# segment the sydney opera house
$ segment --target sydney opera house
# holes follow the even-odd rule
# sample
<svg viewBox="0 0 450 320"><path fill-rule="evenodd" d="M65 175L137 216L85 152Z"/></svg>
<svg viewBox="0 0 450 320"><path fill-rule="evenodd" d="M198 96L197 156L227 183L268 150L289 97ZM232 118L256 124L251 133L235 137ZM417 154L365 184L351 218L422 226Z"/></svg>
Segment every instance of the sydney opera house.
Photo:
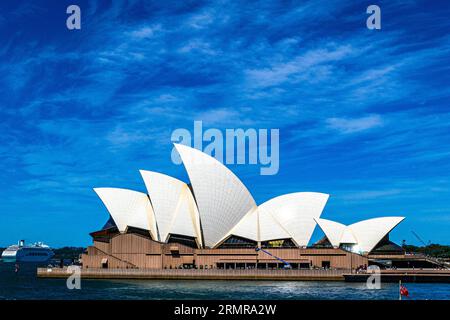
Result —
<svg viewBox="0 0 450 320"><path fill-rule="evenodd" d="M401 247L389 241L389 232L402 221L404 217L381 217L347 225L320 218L329 197L327 194L312 192L299 192L281 195L258 205L246 186L224 165L212 157L196 149L176 144L176 148L187 172L190 182L184 182L164 174L151 171L140 171L148 193L116 188L98 188L94 189L109 213L110 218L101 230L91 233L93 244L82 257L83 268L115 268L172 269L185 268L210 269L220 268L271 269L288 267L293 269L312 268L354 268L404 254ZM322 230L326 237L314 244L309 243L316 226Z"/></svg>

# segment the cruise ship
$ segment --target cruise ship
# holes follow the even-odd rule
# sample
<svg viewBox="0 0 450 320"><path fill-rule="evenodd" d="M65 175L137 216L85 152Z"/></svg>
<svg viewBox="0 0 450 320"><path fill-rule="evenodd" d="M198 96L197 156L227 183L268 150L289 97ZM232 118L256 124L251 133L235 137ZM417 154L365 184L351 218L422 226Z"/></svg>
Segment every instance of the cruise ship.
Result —
<svg viewBox="0 0 450 320"><path fill-rule="evenodd" d="M10 246L4 250L1 256L3 262L30 262L39 263L49 261L54 255L54 254L50 247L40 242L30 245L25 245L25 240L20 240L18 244Z"/></svg>

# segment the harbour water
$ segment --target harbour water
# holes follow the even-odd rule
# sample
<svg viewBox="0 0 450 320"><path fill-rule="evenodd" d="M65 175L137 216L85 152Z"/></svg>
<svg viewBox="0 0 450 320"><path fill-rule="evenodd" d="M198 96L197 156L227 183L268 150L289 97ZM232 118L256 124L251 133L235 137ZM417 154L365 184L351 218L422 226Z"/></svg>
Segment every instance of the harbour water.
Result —
<svg viewBox="0 0 450 320"><path fill-rule="evenodd" d="M277 281L183 281L168 280L164 281L154 280L122 280L118 281L102 280L81 280L81 290L68 290L64 279L42 279L36 277L36 266L24 264L20 266L20 270L16 274L14 264L0 262L0 300L9 299L116 299L124 300L129 299L197 299L201 300L216 299L278 299L282 300L295 299L305 300L320 299L361 300L398 300L398 285L390 283L382 284L381 289L377 290L368 289L364 283L327 282ZM450 284L427 283L407 283L406 285L409 291L411 300L450 300Z"/></svg>

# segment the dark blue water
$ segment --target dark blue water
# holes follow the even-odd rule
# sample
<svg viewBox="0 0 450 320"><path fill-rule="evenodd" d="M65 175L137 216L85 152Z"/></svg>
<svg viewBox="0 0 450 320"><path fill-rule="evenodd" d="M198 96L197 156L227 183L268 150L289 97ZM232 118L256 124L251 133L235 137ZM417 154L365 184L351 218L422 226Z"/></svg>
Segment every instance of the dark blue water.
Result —
<svg viewBox="0 0 450 320"><path fill-rule="evenodd" d="M398 299L398 284L382 284L381 290L373 290L367 289L365 283L326 282L275 281L181 281L169 280L165 281L153 280L129 280L125 281L95 280L81 280L81 290L68 290L64 279L38 279L35 275L37 266L22 265L18 273L14 273L14 264L0 263L0 299L158 299L297 299L309 300L314 299ZM410 293L410 299L429 299L450 300L450 284L430 284L408 283L406 285Z"/></svg>

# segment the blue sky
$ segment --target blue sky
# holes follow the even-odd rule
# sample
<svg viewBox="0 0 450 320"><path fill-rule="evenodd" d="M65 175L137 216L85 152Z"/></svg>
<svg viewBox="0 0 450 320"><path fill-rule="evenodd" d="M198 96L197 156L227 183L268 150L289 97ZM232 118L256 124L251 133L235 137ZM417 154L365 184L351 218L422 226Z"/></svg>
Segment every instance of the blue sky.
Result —
<svg viewBox="0 0 450 320"><path fill-rule="evenodd" d="M349 223L378 216L403 215L407 218L391 235L392 240L418 244L410 230L416 231L425 241L449 244L450 210L450 7L446 1L381 1L364 3L360 1L153 1L72 1L3 1L0 5L0 118L0 190L0 246L6 246L22 238L32 241L44 241L53 246L90 244L88 233L101 227L109 215L91 188L102 186L121 187L145 191L138 169L162 171L188 181L183 167L174 165L170 159L172 130L179 128L192 129L194 120L202 120L204 128L280 128L280 172L273 176L260 176L258 166L231 166L260 203L280 194L298 191L326 192L332 195L322 217ZM77 3L82 9L82 30L70 31L65 28L66 6ZM379 4L382 12L382 30L366 29L366 6ZM316 230L314 240L322 235Z"/></svg>

